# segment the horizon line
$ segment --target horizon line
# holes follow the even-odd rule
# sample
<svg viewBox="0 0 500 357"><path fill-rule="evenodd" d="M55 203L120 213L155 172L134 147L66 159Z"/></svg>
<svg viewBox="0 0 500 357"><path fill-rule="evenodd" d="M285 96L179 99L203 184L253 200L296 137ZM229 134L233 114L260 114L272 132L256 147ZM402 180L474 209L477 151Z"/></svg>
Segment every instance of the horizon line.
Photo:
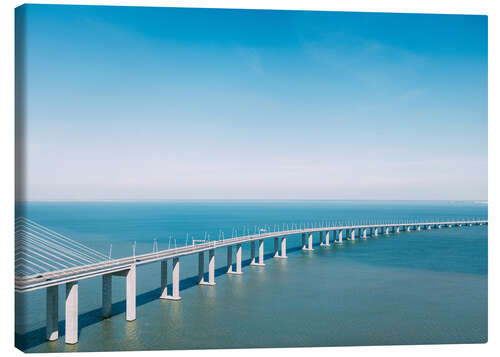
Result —
<svg viewBox="0 0 500 357"><path fill-rule="evenodd" d="M427 201L456 202L475 202L484 204L488 204L488 199L325 199L303 198L234 198L161 198L157 199L153 198L125 199L114 199L49 199L19 200L15 200L15 203L36 202L42 203L47 202L138 202L161 201L412 201L423 202Z"/></svg>

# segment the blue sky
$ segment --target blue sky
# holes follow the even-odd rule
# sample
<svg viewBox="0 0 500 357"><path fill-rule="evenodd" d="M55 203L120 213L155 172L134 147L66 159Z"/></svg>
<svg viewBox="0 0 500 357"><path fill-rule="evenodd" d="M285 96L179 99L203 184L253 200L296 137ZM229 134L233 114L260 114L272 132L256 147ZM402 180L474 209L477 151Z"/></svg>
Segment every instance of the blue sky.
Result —
<svg viewBox="0 0 500 357"><path fill-rule="evenodd" d="M336 199L487 199L487 16L236 10L84 6L26 5L17 9L16 16L26 26L17 28L18 40L24 27L26 115L26 200L170 199L193 198Z"/></svg>

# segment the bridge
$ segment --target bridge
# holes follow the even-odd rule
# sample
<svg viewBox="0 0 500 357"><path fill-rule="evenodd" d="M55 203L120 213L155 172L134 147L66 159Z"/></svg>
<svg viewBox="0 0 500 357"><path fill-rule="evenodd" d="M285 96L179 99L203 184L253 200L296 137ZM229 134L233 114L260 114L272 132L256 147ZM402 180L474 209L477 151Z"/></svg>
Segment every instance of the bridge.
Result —
<svg viewBox="0 0 500 357"><path fill-rule="evenodd" d="M409 220L386 223L369 222L365 224L334 224L330 221L319 224L294 224L280 230L276 226L258 230L254 233L215 241L196 241L191 245L122 258L114 259L24 217L18 217L15 223L15 292L23 293L39 289L46 289L46 337L48 341L58 340L58 286L65 283L65 343L70 344L78 343L78 281L87 278L102 276L102 310L103 318L111 318L112 290L112 276L126 278L126 321L136 320L136 269L140 266L161 261L160 278L161 294L158 298L177 301L181 300L179 289L180 258L189 255L198 254L198 284L209 286L215 286L215 249L227 248L227 274L242 274L242 244L250 242L251 266L264 266L264 242L269 239L274 241L274 258L287 258L287 237L298 235L302 237L302 250L313 252L314 234L319 237L320 247L328 247L334 244L343 244L344 238L349 241L404 232L488 224L488 220L474 219L452 220ZM167 281L167 272L171 265L172 284L169 292ZM208 252L208 280L205 280L205 252Z"/></svg>

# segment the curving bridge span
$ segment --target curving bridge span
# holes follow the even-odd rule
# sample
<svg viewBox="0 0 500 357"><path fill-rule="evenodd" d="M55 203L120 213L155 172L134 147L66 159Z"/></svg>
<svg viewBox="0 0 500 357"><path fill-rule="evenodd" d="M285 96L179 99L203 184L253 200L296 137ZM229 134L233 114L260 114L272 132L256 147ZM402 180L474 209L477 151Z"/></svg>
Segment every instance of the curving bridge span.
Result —
<svg viewBox="0 0 500 357"><path fill-rule="evenodd" d="M58 286L65 283L65 343L74 344L78 342L78 281L91 277L102 276L102 311L104 319L111 317L111 295L112 277L124 277L126 281L126 320L131 321L136 320L136 267L151 263L161 261L160 279L161 291L160 299L180 300L179 289L179 280L180 258L187 255L198 254L199 259L198 280L199 285L215 286L215 249L227 248L227 274L242 274L242 244L251 243L251 266L264 266L264 241L270 239L274 241L274 258L287 258L286 249L287 236L302 235L302 250L313 251L313 238L316 234L319 238L320 246L327 247L333 244L342 244L344 240L368 239L370 237L394 233L487 224L488 220L422 221L375 224L341 225L318 227L305 227L294 225L294 229L259 233L197 244L118 259L112 259L73 240L23 217L18 217L16 221L15 291L21 293L46 288L46 339L51 340L58 340ZM167 271L171 265L172 282L170 292L167 286ZM208 280L205 279L205 252L208 252Z"/></svg>

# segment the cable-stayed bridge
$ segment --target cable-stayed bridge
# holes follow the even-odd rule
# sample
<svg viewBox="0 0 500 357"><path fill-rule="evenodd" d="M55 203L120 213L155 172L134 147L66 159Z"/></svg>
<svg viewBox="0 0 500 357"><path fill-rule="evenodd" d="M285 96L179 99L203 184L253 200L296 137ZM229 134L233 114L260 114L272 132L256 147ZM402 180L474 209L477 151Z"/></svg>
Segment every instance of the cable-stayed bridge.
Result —
<svg viewBox="0 0 500 357"><path fill-rule="evenodd" d="M299 235L302 237L302 250L313 252L313 236L318 234L321 247L328 247L332 244L343 244L345 240L351 241L404 232L457 227L488 224L488 220L480 219L442 220L409 220L389 222L372 222L351 224L328 222L313 225L295 224L280 228L276 225L256 230L255 234L248 234L226 239L205 242L160 251L116 259L97 251L24 217L18 217L15 222L15 291L21 293L45 288L47 295L47 340L54 340L58 339L58 286L62 284L66 285L65 307L66 343L73 344L78 342L78 281L91 277L102 276L102 293L103 318L111 317L111 295L112 277L126 277L126 320L131 321L136 320L136 267L155 262L161 262L160 277L161 292L159 299L180 300L179 289L179 280L180 258L187 255L198 254L199 258L198 281L200 285L215 286L215 249L227 248L227 274L242 274L242 244L250 243L251 266L264 266L264 241L270 239L274 240L274 258L287 258L286 247L287 237ZM172 271L172 282L170 292L167 287L167 271L170 264ZM205 280L205 252L208 252L208 280Z"/></svg>

